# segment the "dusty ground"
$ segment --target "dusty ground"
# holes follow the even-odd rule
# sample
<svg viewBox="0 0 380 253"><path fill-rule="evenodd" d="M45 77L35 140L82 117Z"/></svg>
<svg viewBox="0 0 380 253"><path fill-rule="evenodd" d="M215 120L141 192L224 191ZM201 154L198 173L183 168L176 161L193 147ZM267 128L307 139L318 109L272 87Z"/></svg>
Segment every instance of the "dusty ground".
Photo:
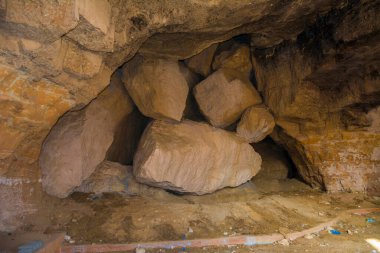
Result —
<svg viewBox="0 0 380 253"><path fill-rule="evenodd" d="M280 233L304 230L320 223L328 221L340 215L340 222L334 227L343 233L339 235L331 235L326 232L322 232L312 239L299 238L288 246L278 245L251 247L234 246L217 248L186 249L185 252L370 252L373 248L364 240L368 238L380 238L380 213L374 213L369 216L377 221L373 223L366 222L366 216L341 215L344 210L368 207L379 207L380 200L355 193L329 194L314 190L294 179L285 180L258 180L249 182L237 188L226 189L205 196L175 195L161 190L147 196L124 196L116 194L105 194L101 197L85 194L74 194L69 198L59 202L51 201L52 208L46 210L31 219L28 226L13 234L0 234L4 245L8 242L16 242L23 232L40 232L50 234L64 230L77 244L98 243L123 243L149 241L209 238L235 235ZM181 252L177 250L147 250L147 252ZM353 235L348 234L349 229Z"/></svg>

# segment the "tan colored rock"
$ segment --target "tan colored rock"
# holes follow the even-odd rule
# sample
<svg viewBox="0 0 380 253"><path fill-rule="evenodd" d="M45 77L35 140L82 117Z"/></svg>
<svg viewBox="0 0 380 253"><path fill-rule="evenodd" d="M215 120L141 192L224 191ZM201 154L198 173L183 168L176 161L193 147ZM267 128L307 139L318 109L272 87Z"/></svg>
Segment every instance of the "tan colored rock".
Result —
<svg viewBox="0 0 380 253"><path fill-rule="evenodd" d="M95 170L91 175L91 176L84 180L79 187L75 188L75 192L95 193L96 194L112 192L124 192L126 188L124 181L129 173L133 172L129 168L118 163L107 161L103 161L105 162L100 163Z"/></svg>
<svg viewBox="0 0 380 253"><path fill-rule="evenodd" d="M196 100L202 113L214 127L225 127L235 122L240 117L244 110L250 106L262 103L261 98L259 94L247 78L241 78L241 74L234 71L225 69L220 69L214 73L197 85L195 87L193 91Z"/></svg>
<svg viewBox="0 0 380 253"><path fill-rule="evenodd" d="M79 17L80 15L79 23L74 29L67 33L66 37L67 36L78 43L82 46L86 48L94 51L113 52L114 47L115 35L115 26L113 21L112 23L112 7L108 0L99 0L95 1L89 0L82 0L80 1L76 1Z"/></svg>
<svg viewBox="0 0 380 253"><path fill-rule="evenodd" d="M41 0L33 1L14 0L10 1L6 1L5 10L5 21L9 23L10 28L24 33L24 36L45 42L49 41L53 41L57 39L68 31L74 28L77 24L79 20L76 4L76 1L72 0L45 1Z"/></svg>
<svg viewBox="0 0 380 253"><path fill-rule="evenodd" d="M72 43L70 43L65 56L63 64L63 70L70 74L71 74L80 79L84 79L91 78L99 72L102 65L102 56L91 52L82 50L77 46Z"/></svg>
<svg viewBox="0 0 380 253"><path fill-rule="evenodd" d="M208 76L211 70L211 66L214 55L215 52L219 44L215 43L210 46L199 53L186 60L185 61L186 65L188 66L190 70L201 75L205 77Z"/></svg>
<svg viewBox="0 0 380 253"><path fill-rule="evenodd" d="M56 40L54 43L48 44L42 44L32 40L22 39L20 42L20 46L24 54L30 57L33 63L44 68L49 71L51 75L57 75L62 71L62 67L63 63L69 43L60 39Z"/></svg>
<svg viewBox="0 0 380 253"><path fill-rule="evenodd" d="M97 166L104 160L107 151L113 141L114 133L116 127L126 115L132 111L133 106L120 80L115 77L108 88L96 99L92 101L89 105L82 110L67 113L62 117L52 129L45 141L41 151L40 160L40 164L42 172L42 184L46 192L50 194L61 198L66 197L78 186L87 178L91 175Z"/></svg>
<svg viewBox="0 0 380 253"><path fill-rule="evenodd" d="M186 120L181 123L172 123L161 121L155 121L148 126L140 142L139 147L134 160L134 173L138 181L150 185L181 192L186 192L198 194L203 194L210 193L225 187L235 187L249 180L260 170L261 162L260 156L255 152L251 146L232 133L219 129L214 128L206 124Z"/></svg>
<svg viewBox="0 0 380 253"><path fill-rule="evenodd" d="M82 0L76 2L79 14L81 16L84 18L91 24L96 28L100 30L104 33L107 33L110 28L111 18L111 6L107 0L99 0L95 1L87 0Z"/></svg>
<svg viewBox="0 0 380 253"><path fill-rule="evenodd" d="M131 97L139 109L145 116L157 119L167 119L180 121L185 108L188 91L189 89L186 80L181 72L177 61L173 61L161 59L145 59L140 56L136 56L134 59L126 64L123 69L123 81Z"/></svg>
<svg viewBox="0 0 380 253"><path fill-rule="evenodd" d="M243 76L248 78L252 69L251 65L250 54L250 50L249 46L237 43L228 43L232 45L227 48L216 55L212 66L215 71L221 68L233 69L233 70L241 72Z"/></svg>
<svg viewBox="0 0 380 253"><path fill-rule="evenodd" d="M373 128L373 123L376 130L376 105L380 102L378 94L380 82L368 73L358 77L356 73L365 73L365 69L358 62L364 62L373 55L375 51L380 52L380 48L375 41L371 50L365 45L357 45L346 49L339 52L340 61L336 62L334 57L324 57L318 61L306 52L315 49L310 45L293 43L265 50L255 50L252 60L258 88L263 96L267 105L275 116L278 127L271 136L284 145L292 159L300 176L313 187L319 187L331 192L346 191L357 191L380 195L380 162L375 158L380 144L380 133ZM322 40L326 52L334 53L334 47ZM349 73L344 69L352 69Z"/></svg>
<svg viewBox="0 0 380 253"><path fill-rule="evenodd" d="M243 114L241 119L238 124L236 131L238 135L242 137L250 143L254 143L259 142L262 140L272 132L275 126L275 122L273 117L269 110L263 106L252 106L247 109Z"/></svg>
<svg viewBox="0 0 380 253"><path fill-rule="evenodd" d="M73 190L76 192L93 193L97 194L108 193L118 193L132 195L146 195L153 196L160 193L163 189L154 188L137 182L133 173L133 167L131 166L122 165L122 164L105 160L97 166L97 167L90 177L83 181L81 185Z"/></svg>
<svg viewBox="0 0 380 253"><path fill-rule="evenodd" d="M192 1L107 1L111 6L111 27L107 35L78 13L77 4L83 1L67 0L48 1L44 0L13 0L0 2L1 29L0 34L0 63L18 73L15 79L0 79L10 91L5 93L6 99L1 98L1 121L9 128L25 134L23 139L15 148L10 156L0 160L0 170L5 173L6 182L10 179L22 179L34 183L18 185L22 191L15 187L6 185L2 187L1 196L9 196L9 202L0 199L0 207L7 205L10 216L0 218L0 222L10 224L17 220L19 225L25 215L18 212L26 209L34 211L45 207L40 205L40 200L31 198L31 191L36 196L43 196L38 180L40 173L37 161L41 145L52 126L63 113L74 106L83 106L96 97L107 85L112 72L132 57L144 41L145 49L161 55L170 55L179 59L186 59L206 48L211 44L222 41L243 33L247 34L253 32L252 36L265 38L265 43L260 43L260 49L279 44L283 40L290 40L296 36L308 25L314 22L316 15L322 15L332 9L339 9L342 3L335 1L318 2L311 0L306 0L301 3L289 1L279 11L272 1L260 2L237 1L232 6L230 1L199 1L197 5ZM57 59L54 53L50 53L50 43L55 47L57 39L64 41L74 41L82 50L94 53L110 52L103 55L105 64L101 71L90 79L82 79L58 69L58 65L47 69L50 59ZM38 60L32 61L28 54L19 49L20 39L28 39L38 41L49 50L42 50ZM366 39L364 43L375 60L378 54ZM28 92L10 96L14 87L21 87ZM366 57L364 61L349 60L350 63L361 63L370 61L371 57ZM376 11L376 1L368 1L369 7ZM30 90L34 91L32 96L25 96ZM113 23L115 32L114 40L112 36ZM106 8L103 13L95 13L101 15L107 13ZM370 35L376 35L376 31L371 31ZM334 75L326 75L329 79Z"/></svg>

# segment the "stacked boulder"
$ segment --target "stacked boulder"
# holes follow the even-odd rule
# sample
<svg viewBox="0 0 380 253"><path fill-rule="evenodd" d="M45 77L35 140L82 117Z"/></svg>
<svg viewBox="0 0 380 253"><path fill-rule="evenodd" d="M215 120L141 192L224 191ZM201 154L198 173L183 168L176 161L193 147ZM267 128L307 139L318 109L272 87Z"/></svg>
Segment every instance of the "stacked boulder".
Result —
<svg viewBox="0 0 380 253"><path fill-rule="evenodd" d="M137 148L133 163L133 172L137 180L142 183L153 186L181 192L200 194L210 193L225 187L234 187L246 182L258 173L261 167L261 157L252 147L249 143L261 141L272 131L274 126L274 119L268 110L263 106L261 97L249 79L251 71L250 50L248 46L234 42L229 42L221 45L214 44L200 53L181 63L175 60L161 59L152 59L139 55L123 66L123 82L132 99L143 114L154 119L146 128ZM207 122L199 122L186 119L188 115L194 115L195 108L199 110ZM241 118L236 132L231 132L224 129L236 123Z"/></svg>
<svg viewBox="0 0 380 253"><path fill-rule="evenodd" d="M249 79L251 71L249 46L228 42L220 45L213 45L196 55L182 62L176 60L151 58L139 54L123 66L122 71L115 73L109 87L87 106L77 111L68 112L59 120L46 139L41 152L40 163L42 170L42 184L46 192L52 195L63 198L74 192L121 192L129 194L139 194L146 191L152 186L176 191L201 195L213 192L224 187L234 187L244 183L257 174L261 168L261 158L249 143L262 141L274 128L274 118L263 104L259 94ZM117 130L134 109L133 101L143 115L151 119L140 140L133 159L133 169L114 162L124 163L119 159L118 150L126 148L114 139L120 138ZM227 131L235 127L237 132ZM117 160L106 161L112 157Z"/></svg>

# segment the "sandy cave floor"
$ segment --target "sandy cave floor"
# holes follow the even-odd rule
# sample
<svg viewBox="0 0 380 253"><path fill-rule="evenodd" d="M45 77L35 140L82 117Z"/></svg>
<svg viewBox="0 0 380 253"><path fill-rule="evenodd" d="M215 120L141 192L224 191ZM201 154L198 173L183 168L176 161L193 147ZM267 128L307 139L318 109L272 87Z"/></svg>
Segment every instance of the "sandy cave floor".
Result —
<svg viewBox="0 0 380 253"><path fill-rule="evenodd" d="M188 248L184 251L180 249L170 250L147 250L146 252L333 252L370 252L374 249L364 240L368 238L380 239L380 213L375 213L365 216L343 214L344 210L357 208L380 207L380 199L353 193L327 194L313 189L294 179L284 180L253 180L239 187L225 189L205 196L177 195L161 191L145 196L126 196L115 194L105 194L98 198L92 195L75 193L69 198L59 201L51 201L51 206L30 219L29 224L16 233L8 234L0 234L5 248L17 245L25 233L41 233L48 234L64 231L78 244L105 243L121 243L208 238L249 234L254 235L300 231L330 220L339 216L339 222L334 228L342 232L342 235L331 235L325 230L312 239L301 238L294 241L288 246L278 245L256 246L252 247L236 246L213 248ZM365 222L367 217L375 218L376 222L372 223ZM353 234L348 234L349 229Z"/></svg>

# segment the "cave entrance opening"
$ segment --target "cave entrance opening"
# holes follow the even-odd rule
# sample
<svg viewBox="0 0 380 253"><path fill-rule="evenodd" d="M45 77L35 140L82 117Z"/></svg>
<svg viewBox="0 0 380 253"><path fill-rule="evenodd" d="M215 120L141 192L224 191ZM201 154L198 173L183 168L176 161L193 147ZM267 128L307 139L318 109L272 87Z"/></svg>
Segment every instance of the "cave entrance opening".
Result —
<svg viewBox="0 0 380 253"><path fill-rule="evenodd" d="M58 227L63 227L79 243L156 241L181 239L184 235L188 238L216 237L230 235L266 233L278 227L283 220L300 219L294 215L289 215L289 208L293 208L298 200L291 197L298 194L315 194L314 190L300 181L295 167L286 151L269 137L275 126L273 117L261 98L251 65L248 35L242 35L208 48L201 53L200 59L187 59L176 62L165 59L153 59L139 54L113 73L109 86L85 107L68 112L60 118L49 134L43 145L40 161L43 174L43 186L46 192L62 199L55 202L59 207L55 215ZM178 98L183 90L172 84L176 82L184 82L188 91L182 105ZM140 159L147 163L153 161L153 167L138 175ZM166 175L159 181L155 172L166 166L172 169L160 172ZM252 107L252 116L244 116L244 111ZM245 117L248 122L244 129L239 122ZM195 88L203 83L210 86L203 90ZM152 86L140 91L141 85ZM201 174L203 169L213 173ZM283 208L284 201L290 205ZM238 98L231 100L230 95ZM208 185L216 184L213 189ZM136 87L131 84L138 83Z"/></svg>

